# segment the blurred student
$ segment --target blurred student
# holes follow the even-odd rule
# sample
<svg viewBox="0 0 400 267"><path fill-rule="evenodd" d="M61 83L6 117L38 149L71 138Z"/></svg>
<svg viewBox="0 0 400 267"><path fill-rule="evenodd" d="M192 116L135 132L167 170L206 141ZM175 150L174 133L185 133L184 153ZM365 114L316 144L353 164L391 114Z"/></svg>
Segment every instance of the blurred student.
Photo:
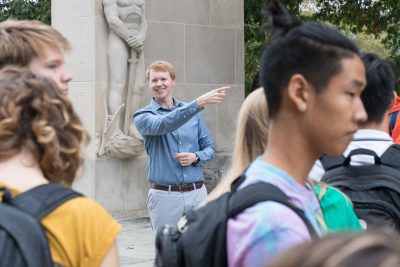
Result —
<svg viewBox="0 0 400 267"><path fill-rule="evenodd" d="M5 67L0 72L0 186L8 188L15 196L34 188L49 183L57 183L69 187L76 177L84 161L82 157L82 146L88 142L89 138L70 102L50 79L33 75L29 70L15 67ZM45 217L41 222L49 241L52 260L55 264L74 267L87 266L119 266L119 258L116 243L116 238L121 226L97 203L85 197L76 197L65 202Z"/></svg>
<svg viewBox="0 0 400 267"><path fill-rule="evenodd" d="M347 235L336 235L327 237L313 242L300 245L293 248L276 258L269 264L265 267L353 267L357 266L368 267L396 267L400 266L400 238L397 233L389 232L377 231Z"/></svg>
<svg viewBox="0 0 400 267"><path fill-rule="evenodd" d="M53 80L64 95L68 95L69 83L73 77L65 70L64 52L69 51L70 45L68 41L62 34L52 27L39 21L31 20L10 20L10 19L0 23L0 68L10 65L14 65L22 67L27 67L35 74L43 76Z"/></svg>

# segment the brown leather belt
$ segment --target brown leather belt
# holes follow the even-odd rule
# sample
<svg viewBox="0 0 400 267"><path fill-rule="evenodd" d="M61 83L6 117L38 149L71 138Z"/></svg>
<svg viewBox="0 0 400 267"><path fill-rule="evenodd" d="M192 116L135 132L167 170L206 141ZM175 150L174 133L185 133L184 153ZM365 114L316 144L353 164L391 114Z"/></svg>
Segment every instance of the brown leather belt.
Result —
<svg viewBox="0 0 400 267"><path fill-rule="evenodd" d="M168 185L160 184L150 183L150 187L153 189L165 191L182 192L186 192L201 188L203 185L203 181L200 181L192 183L177 185Z"/></svg>

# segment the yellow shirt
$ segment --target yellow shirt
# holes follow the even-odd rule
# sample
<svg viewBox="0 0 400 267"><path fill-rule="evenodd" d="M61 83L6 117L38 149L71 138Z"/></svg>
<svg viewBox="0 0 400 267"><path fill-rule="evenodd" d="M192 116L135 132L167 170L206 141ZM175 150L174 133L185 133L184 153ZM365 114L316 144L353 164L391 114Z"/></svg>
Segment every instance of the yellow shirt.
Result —
<svg viewBox="0 0 400 267"><path fill-rule="evenodd" d="M66 202L42 219L41 223L45 229L49 242L53 262L57 263L63 266L74 267L98 267L103 260L114 241L121 227L101 206L94 201L84 197L77 197ZM15 194L15 189L11 191ZM0 182L0 186L3 186Z"/></svg>

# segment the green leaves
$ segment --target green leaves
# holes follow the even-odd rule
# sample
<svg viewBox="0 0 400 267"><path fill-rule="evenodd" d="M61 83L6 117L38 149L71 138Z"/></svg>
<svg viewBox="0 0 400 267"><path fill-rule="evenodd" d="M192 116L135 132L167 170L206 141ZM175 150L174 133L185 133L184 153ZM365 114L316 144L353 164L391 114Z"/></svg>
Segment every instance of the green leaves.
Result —
<svg viewBox="0 0 400 267"><path fill-rule="evenodd" d="M400 0L284 0L280 0L286 5L293 16L299 17L303 20L318 20L327 22L346 32L350 32L357 35L357 40L366 51L373 52L378 54L383 57L386 57L394 64L398 78L400 75ZM260 33L259 29L265 24L266 20L265 16L261 13L262 7L267 0L244 0L245 16L245 62L246 78L245 85L247 94L249 93L251 84L259 69L259 61L263 48L268 40L268 37ZM398 88L400 91L400 83ZM360 41L362 38L364 42Z"/></svg>
<svg viewBox="0 0 400 267"><path fill-rule="evenodd" d="M244 19L245 55L245 95L249 94L253 88L251 88L254 81L257 77L259 68L259 62L263 49L269 40L269 36L262 31L267 21L265 15L262 14L262 10L266 1L264 0L244 0L245 9L244 10L245 15ZM291 13L295 16L300 16L301 6L301 1L285 0L281 0L288 8Z"/></svg>
<svg viewBox="0 0 400 267"><path fill-rule="evenodd" d="M316 19L330 22L338 27L347 31L350 31L356 34L361 32L374 35L376 38L381 39L382 42L390 52L393 55L397 54L400 48L400 1L396 0L357 0L359 1L335 0L330 1L322 0L314 0L319 9L313 16Z"/></svg>
<svg viewBox="0 0 400 267"><path fill-rule="evenodd" d="M50 25L51 23L51 0L0 0L0 21L3 21L9 18L18 19L20 20L25 19L33 19L38 20Z"/></svg>

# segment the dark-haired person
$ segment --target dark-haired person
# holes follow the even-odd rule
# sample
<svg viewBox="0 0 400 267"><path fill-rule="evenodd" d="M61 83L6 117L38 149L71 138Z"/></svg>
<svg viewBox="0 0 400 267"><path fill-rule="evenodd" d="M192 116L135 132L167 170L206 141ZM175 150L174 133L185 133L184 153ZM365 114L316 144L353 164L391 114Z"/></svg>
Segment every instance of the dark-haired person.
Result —
<svg viewBox="0 0 400 267"><path fill-rule="evenodd" d="M346 157L353 149L364 148L372 150L380 157L386 150L386 149L394 143L390 135L386 132L388 123L388 114L393 104L396 100L397 95L395 91L395 75L390 63L380 58L376 55L369 53L365 53L361 57L365 67L367 84L361 96L362 101L368 116L367 121L361 123L358 131L356 132L352 141L343 153ZM325 172L320 162L318 160L310 173L310 177L316 180L320 180ZM352 157L352 164L359 165L373 163L372 157L360 155Z"/></svg>
<svg viewBox="0 0 400 267"><path fill-rule="evenodd" d="M54 82L45 78L33 75L29 70L8 66L0 70L0 187L6 187L15 195L23 194L30 189L49 183L57 183L69 187L76 178L83 163L82 151L83 147L89 140L89 136L73 108L71 103L62 93ZM97 203L85 197L76 197L65 202L58 207L41 220L41 224L45 230L49 243L52 260L58 266L83 267L108 267L119 266L119 257L116 242L116 238L121 226Z"/></svg>
<svg viewBox="0 0 400 267"><path fill-rule="evenodd" d="M266 149L262 156L252 162L246 172L246 179L239 189L257 182L267 182L279 187L295 205L302 209L318 236L324 236L327 232L318 200L311 187L307 184L308 174L316 160L324 153L338 155L342 153L352 139L359 125L367 116L360 98L361 93L365 86L365 70L356 45L336 30L320 22L295 22L286 9L279 1L271 1L268 11L270 27L272 31L272 41L264 52L261 60L260 81L266 92L270 121L269 133ZM298 244L311 240L311 236L304 222L289 208L276 202L267 201L256 204L228 221L227 232L227 245L229 266L263 266L275 256Z"/></svg>

